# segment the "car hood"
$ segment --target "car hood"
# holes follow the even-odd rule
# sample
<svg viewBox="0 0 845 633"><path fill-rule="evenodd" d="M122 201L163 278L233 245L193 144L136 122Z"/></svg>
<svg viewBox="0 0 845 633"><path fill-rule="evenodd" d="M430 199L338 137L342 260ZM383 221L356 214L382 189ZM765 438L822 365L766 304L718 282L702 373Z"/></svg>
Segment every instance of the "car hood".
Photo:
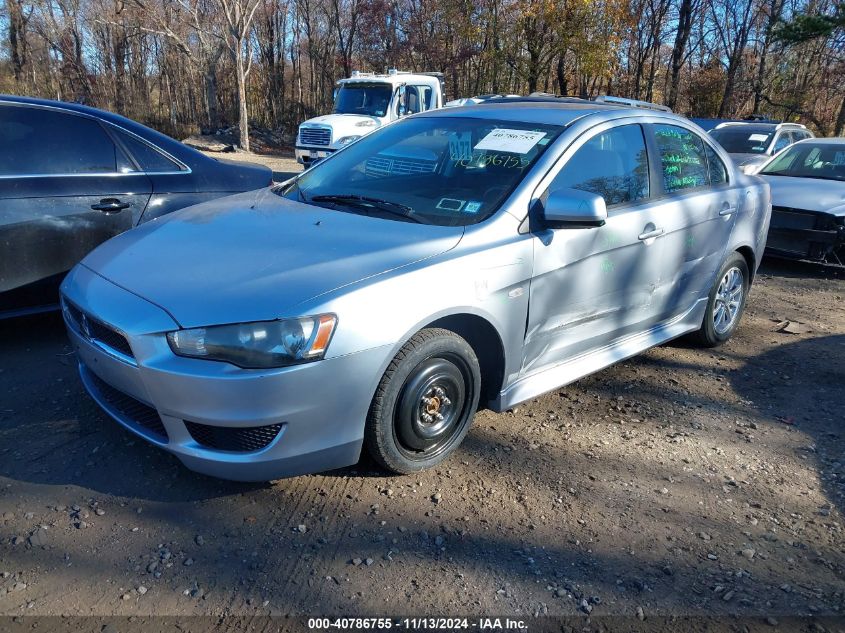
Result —
<svg viewBox="0 0 845 633"><path fill-rule="evenodd" d="M100 246L83 260L83 265L119 286L165 309L183 327L265 320L298 315L297 304L342 287L439 254L456 246L463 234L463 227L444 227L389 220L320 208L281 198L269 189L226 197L170 214L119 236Z"/></svg>
<svg viewBox="0 0 845 633"><path fill-rule="evenodd" d="M770 184L773 206L785 207L813 211L830 213L841 217L845 215L845 182L813 178L805 178L760 174Z"/></svg>

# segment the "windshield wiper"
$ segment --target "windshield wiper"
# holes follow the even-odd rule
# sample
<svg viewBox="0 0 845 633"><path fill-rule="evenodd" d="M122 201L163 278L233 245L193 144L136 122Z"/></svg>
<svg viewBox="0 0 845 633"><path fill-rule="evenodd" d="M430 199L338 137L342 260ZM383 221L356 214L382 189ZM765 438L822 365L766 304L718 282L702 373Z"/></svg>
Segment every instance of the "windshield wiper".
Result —
<svg viewBox="0 0 845 633"><path fill-rule="evenodd" d="M802 178L814 179L829 180L833 180L838 181L843 179L839 178L821 175L813 175L797 173L792 173L780 171L778 172L772 171L770 172L760 172L759 175L772 175L789 177Z"/></svg>
<svg viewBox="0 0 845 633"><path fill-rule="evenodd" d="M310 198L310 202L324 202L337 203L366 208L375 208L413 221L419 223L425 224L426 222L414 215L414 211L412 207L399 203L368 196L363 196L355 194L328 194L326 195L315 195Z"/></svg>

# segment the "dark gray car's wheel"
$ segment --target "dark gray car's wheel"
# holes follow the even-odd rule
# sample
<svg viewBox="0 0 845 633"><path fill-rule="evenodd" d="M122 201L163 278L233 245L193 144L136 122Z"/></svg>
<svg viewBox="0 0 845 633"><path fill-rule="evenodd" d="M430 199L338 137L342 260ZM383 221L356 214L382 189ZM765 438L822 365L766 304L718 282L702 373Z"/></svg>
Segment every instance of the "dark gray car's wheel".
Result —
<svg viewBox="0 0 845 633"><path fill-rule="evenodd" d="M428 468L444 460L461 442L467 433L478 405L481 379L478 360L472 348L463 338L448 330L433 328L420 331L406 343L390 364L380 383L370 408L365 430L365 444L372 457L387 469L405 474Z"/></svg>
<svg viewBox="0 0 845 633"><path fill-rule="evenodd" d="M730 339L737 327L744 309L749 287L749 272L745 259L738 253L732 253L720 268L710 292L705 316L701 328L693 337L702 346L715 347Z"/></svg>

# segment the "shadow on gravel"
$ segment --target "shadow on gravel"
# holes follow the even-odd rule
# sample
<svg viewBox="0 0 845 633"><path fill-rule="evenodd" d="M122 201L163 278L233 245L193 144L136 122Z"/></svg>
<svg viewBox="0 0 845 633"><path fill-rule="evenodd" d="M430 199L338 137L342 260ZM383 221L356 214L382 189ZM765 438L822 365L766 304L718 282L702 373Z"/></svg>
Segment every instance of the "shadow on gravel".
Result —
<svg viewBox="0 0 845 633"><path fill-rule="evenodd" d="M228 482L193 473L181 466L177 459L127 432L100 410L84 391L77 373L76 360L67 339L61 315L56 312L36 316L0 321L0 475L15 480L54 485L76 485L102 493L131 498L161 501L195 501L251 491L269 485Z"/></svg>
<svg viewBox="0 0 845 633"><path fill-rule="evenodd" d="M274 486L229 483L190 473L174 458L136 438L112 422L84 395L58 315L0 323L0 476L16 481L80 488L127 499L171 502L144 510L144 523L157 526L155 534L181 534L180 556L197 555L198 562L166 588L163 580L154 590L182 595L194 580L213 594L232 595L234 611L268 599L273 612L357 613L377 606L376 595L364 594L359 580L367 569L389 569L387 580L408 597L423 591L415 577L431 569L451 592L484 585L507 611L543 579L543 599L555 610L575 613L583 605L644 604L646 609L676 614L711 612L796 613L808 599L802 595L780 598L778 587L789 580L782 568L761 564L754 576L736 576L741 560L734 552L724 564L707 560L709 545L693 535L692 546L682 539L689 530L721 532L740 547L740 527L707 517L697 501L712 496L712 481L683 476L684 467L671 452L649 452L649 435L674 433L656 419L642 422L631 442L597 460L589 447L560 442L531 449L530 427L505 437L513 422L509 414L482 416L463 448L443 470L456 469L442 504L433 505L428 496L396 513L381 496L382 513L377 517L356 499L360 489L333 487L328 479L378 480L383 474L367 460L330 478L315 475ZM845 380L845 335L795 341L750 358L727 380L765 423L791 425L814 439L819 471L828 460L841 460L841 386ZM15 569L31 568L33 555L70 586L79 578L98 578L103 569L127 569L127 555L141 570L139 555L155 552L158 539L126 549L105 546L93 557L78 550L69 569L60 547L41 550L5 547L6 562ZM622 392L643 359L636 359L580 383L571 391L581 401L599 395L604 406ZM676 395L643 377L634 379L643 399L673 403ZM570 399L552 394L545 397L564 435ZM686 395L692 406L712 412L725 406L719 396ZM822 479L828 500L841 499L843 479ZM713 585L729 583L738 596L730 603L712 592ZM579 424L596 424L601 412L581 410ZM191 546L192 533L207 533L206 551ZM240 495L245 499L206 504L193 502ZM182 596L178 607L189 612L197 602ZM789 386L800 380L804 396L798 400ZM350 564L350 558L372 559L374 567ZM267 510L273 519L256 521L254 515ZM500 521L497 509L508 508L507 520ZM580 520L602 521L601 529ZM72 493L56 492L58 502ZM547 604L530 604L540 612ZM642 529L657 524L660 531Z"/></svg>
<svg viewBox="0 0 845 633"><path fill-rule="evenodd" d="M845 401L842 396L845 385L845 333L823 337L802 339L795 342L778 346L762 354L748 358L742 372L732 372L730 382L737 395L748 402L772 423L788 425L812 438L815 443L807 450L817 463L826 496L831 503L836 503L840 511L845 511L845 471L842 467L843 448L845 444Z"/></svg>

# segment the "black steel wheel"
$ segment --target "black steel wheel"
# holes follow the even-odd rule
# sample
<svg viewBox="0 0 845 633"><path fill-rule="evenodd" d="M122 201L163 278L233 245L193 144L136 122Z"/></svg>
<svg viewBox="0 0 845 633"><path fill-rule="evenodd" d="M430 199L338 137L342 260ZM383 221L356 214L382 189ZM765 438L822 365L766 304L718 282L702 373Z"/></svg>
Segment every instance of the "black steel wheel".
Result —
<svg viewBox="0 0 845 633"><path fill-rule="evenodd" d="M411 473L430 467L442 461L459 445L467 433L478 404L480 389L480 369L475 353L466 341L451 331L433 328L420 331L400 350L383 376L371 406L365 432L365 442L370 453L384 468L401 473Z"/></svg>

